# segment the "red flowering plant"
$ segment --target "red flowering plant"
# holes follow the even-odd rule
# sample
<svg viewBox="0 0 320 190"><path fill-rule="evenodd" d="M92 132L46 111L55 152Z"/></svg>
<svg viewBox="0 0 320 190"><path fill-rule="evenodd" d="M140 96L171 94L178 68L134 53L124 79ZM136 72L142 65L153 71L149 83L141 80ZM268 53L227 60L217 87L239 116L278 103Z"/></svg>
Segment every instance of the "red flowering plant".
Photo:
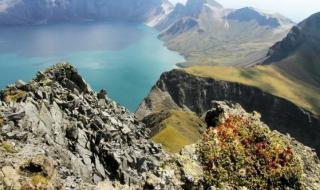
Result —
<svg viewBox="0 0 320 190"><path fill-rule="evenodd" d="M203 136L202 140L198 146L198 151L201 163L203 165L205 182L209 186L221 186L226 183L232 188L236 189L240 187L245 187L251 189L304 189L301 183L302 173L302 164L300 159L294 152L288 141L281 135L271 131L260 122L255 119L248 117L231 115L222 123L214 128L209 128Z"/></svg>

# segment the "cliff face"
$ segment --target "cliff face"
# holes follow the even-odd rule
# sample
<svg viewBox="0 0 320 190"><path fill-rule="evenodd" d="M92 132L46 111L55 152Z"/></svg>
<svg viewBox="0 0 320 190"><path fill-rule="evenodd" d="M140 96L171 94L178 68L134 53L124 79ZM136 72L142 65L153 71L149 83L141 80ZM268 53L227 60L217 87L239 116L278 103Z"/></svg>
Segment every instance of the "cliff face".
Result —
<svg viewBox="0 0 320 190"><path fill-rule="evenodd" d="M153 88L150 94L141 104L136 113L140 119L151 113L164 109L174 109L179 108L188 109L200 115L202 115L212 107L212 100L227 100L239 103L248 111L256 111L262 114L262 121L269 125L271 129L279 131L284 134L288 133L299 141L311 147L315 148L318 153L320 153L320 121L319 117L305 110L286 100L266 93L256 88L243 85L236 83L222 81L218 81L213 79L197 77L188 74L180 70L175 70L163 74L158 82Z"/></svg>

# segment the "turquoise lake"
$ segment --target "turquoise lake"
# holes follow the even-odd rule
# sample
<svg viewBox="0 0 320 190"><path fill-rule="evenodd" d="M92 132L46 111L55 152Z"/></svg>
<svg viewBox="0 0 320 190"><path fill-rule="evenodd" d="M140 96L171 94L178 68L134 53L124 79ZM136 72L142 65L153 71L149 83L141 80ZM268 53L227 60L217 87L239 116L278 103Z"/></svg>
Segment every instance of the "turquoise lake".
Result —
<svg viewBox="0 0 320 190"><path fill-rule="evenodd" d="M126 107L133 112L159 78L162 72L168 71L174 68L176 63L184 61L184 58L178 54L167 49L159 39L157 39L158 31L143 25L129 23L89 22L88 23L64 24L37 26L9 27L0 28L0 89L20 79L27 81L33 78L37 71L59 62L68 62L76 66L78 70L88 83L97 91L101 89L106 89L109 97Z"/></svg>

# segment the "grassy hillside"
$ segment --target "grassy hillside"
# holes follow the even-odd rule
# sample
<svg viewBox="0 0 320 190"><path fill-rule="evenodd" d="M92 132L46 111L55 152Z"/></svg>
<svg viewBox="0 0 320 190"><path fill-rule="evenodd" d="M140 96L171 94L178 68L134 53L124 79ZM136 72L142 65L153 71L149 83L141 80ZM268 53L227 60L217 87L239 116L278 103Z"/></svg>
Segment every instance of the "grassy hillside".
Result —
<svg viewBox="0 0 320 190"><path fill-rule="evenodd" d="M175 153L181 150L184 146L196 143L200 138L201 134L201 130L204 130L205 126L204 122L196 115L193 113L185 111L178 111L174 110L170 111L170 115L166 119L161 122L159 127L161 128L160 132L151 138L155 142L163 145L163 148L167 151L171 153Z"/></svg>
<svg viewBox="0 0 320 190"><path fill-rule="evenodd" d="M227 81L236 82L247 85L257 87L268 93L272 94L276 96L284 98L306 109L318 114L320 113L320 88L309 84L304 83L294 78L284 74L277 67L273 66L259 66L248 68L227 67L213 66L215 67L207 66L193 66L195 67L186 68L185 71L193 75L204 77L214 78L219 80L223 80Z"/></svg>

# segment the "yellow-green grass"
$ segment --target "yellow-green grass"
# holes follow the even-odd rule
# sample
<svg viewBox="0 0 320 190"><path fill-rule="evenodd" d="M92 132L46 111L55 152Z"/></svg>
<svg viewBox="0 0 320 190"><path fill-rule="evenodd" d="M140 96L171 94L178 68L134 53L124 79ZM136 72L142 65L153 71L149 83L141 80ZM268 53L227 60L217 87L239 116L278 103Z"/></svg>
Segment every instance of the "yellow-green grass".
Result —
<svg viewBox="0 0 320 190"><path fill-rule="evenodd" d="M320 88L302 82L281 72L276 67L268 65L270 66L257 66L249 68L228 67L216 66L196 66L184 69L188 73L196 76L214 78L220 80L228 81L233 82L237 82L242 84L259 88L264 91L273 95L284 98L294 103L299 106L318 114L320 113Z"/></svg>
<svg viewBox="0 0 320 190"><path fill-rule="evenodd" d="M16 102L20 101L25 98L26 94L27 93L21 90L13 89L7 89L4 93L4 101L7 102Z"/></svg>
<svg viewBox="0 0 320 190"><path fill-rule="evenodd" d="M4 121L1 115L0 116L0 128L2 128Z"/></svg>
<svg viewBox="0 0 320 190"><path fill-rule="evenodd" d="M200 139L201 135L200 131L205 127L204 122L195 114L190 112L182 111L171 111L168 118L161 122L160 127L161 127L161 131L151 138L153 141L162 145L165 150L170 153L176 153L180 151L184 146L196 143Z"/></svg>
<svg viewBox="0 0 320 190"><path fill-rule="evenodd" d="M2 150L8 153L16 153L16 151L14 145L10 142L4 141L6 142L0 143L0 150Z"/></svg>

